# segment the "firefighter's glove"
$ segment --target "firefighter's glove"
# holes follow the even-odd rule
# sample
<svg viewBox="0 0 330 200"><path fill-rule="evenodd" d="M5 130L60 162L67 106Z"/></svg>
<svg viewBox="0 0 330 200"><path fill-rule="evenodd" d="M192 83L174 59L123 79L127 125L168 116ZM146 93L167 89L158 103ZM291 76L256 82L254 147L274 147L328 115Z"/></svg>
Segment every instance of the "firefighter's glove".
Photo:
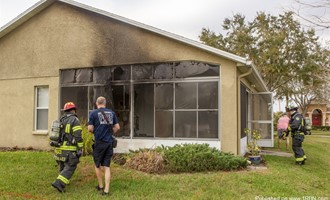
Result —
<svg viewBox="0 0 330 200"><path fill-rule="evenodd" d="M82 150L78 150L76 153L76 155L79 159L83 154L83 151Z"/></svg>

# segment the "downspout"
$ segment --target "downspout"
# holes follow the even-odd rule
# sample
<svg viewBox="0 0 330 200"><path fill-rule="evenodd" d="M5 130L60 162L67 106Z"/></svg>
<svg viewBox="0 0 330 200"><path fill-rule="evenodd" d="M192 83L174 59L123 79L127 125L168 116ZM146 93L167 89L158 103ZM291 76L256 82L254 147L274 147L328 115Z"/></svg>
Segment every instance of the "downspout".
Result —
<svg viewBox="0 0 330 200"><path fill-rule="evenodd" d="M252 72L252 67L251 65L247 65L248 68L249 66L249 70L245 73L238 76L237 85L237 107L238 111L237 118L238 131L237 146L237 155L240 155L241 151L240 153L241 144L240 146L241 134L241 110L240 112L241 106L241 99L240 95L241 95L240 87L240 83L242 78L247 76L251 74Z"/></svg>

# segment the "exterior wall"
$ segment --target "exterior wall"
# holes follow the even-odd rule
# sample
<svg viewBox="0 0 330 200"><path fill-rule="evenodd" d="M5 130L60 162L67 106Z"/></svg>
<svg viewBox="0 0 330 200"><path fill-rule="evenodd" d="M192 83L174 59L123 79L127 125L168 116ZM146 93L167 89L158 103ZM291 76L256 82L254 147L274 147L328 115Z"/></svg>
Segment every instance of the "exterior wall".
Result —
<svg viewBox="0 0 330 200"><path fill-rule="evenodd" d="M72 7L60 2L56 2L17 28L0 39L0 95L0 109L5 112L0 116L1 122L15 122L15 126L8 123L0 125L0 146L7 146L32 147L44 149L48 148L48 135L33 135L34 103L34 87L38 85L49 85L50 93L49 118L49 127L52 120L57 118L59 106L58 101L59 69L123 64L185 60L196 60L214 63L221 65L221 82L219 99L220 111L219 121L221 146L221 150L237 153L237 84L236 63L229 61L218 56L157 34L138 28L77 8ZM10 105L15 101L15 106Z"/></svg>
<svg viewBox="0 0 330 200"><path fill-rule="evenodd" d="M231 152L238 155L238 131L237 116L238 112L237 107L237 80L236 67L228 63L224 63L224 65L221 65L221 76L220 80L221 86L221 92L219 96L221 97L220 108L221 115L220 116L221 122L220 120L219 126L221 131L220 136L222 150L227 152Z"/></svg>
<svg viewBox="0 0 330 200"><path fill-rule="evenodd" d="M324 126L329 126L330 124L330 111L328 111L329 104L311 104L307 109L306 117L309 117L313 123L313 111L317 109L322 111L322 118L321 125ZM313 124L311 125L316 125L314 124Z"/></svg>
<svg viewBox="0 0 330 200"><path fill-rule="evenodd" d="M7 80L0 80L0 91L1 95L0 102L0 109L2 113L0 117L1 122L0 129L0 147L12 147L16 146L21 147L31 147L39 149L49 149L47 132L34 132L34 110L35 100L34 96L35 92L35 86L40 86L49 85L49 104L48 119L55 119L58 115L58 77L48 77L46 78L31 78Z"/></svg>
<svg viewBox="0 0 330 200"><path fill-rule="evenodd" d="M312 104L308 107L307 112L307 113L311 113L316 109L318 109L322 111L322 113L328 112L327 111L327 106L324 104L319 105L321 104Z"/></svg>

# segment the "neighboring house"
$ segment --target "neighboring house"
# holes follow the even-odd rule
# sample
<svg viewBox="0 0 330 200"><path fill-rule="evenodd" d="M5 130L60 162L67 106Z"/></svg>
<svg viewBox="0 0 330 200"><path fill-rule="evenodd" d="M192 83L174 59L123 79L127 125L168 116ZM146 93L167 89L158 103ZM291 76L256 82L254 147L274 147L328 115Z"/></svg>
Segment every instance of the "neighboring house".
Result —
<svg viewBox="0 0 330 200"><path fill-rule="evenodd" d="M328 103L318 103L314 102L307 107L307 111L305 115L305 117L306 117L310 118L313 126L330 126L330 104Z"/></svg>
<svg viewBox="0 0 330 200"><path fill-rule="evenodd" d="M119 140L118 152L125 152L130 149L151 148L160 145L170 146L183 143L206 143L223 151L242 155L246 148L247 138L243 131L245 127L262 129L261 146L273 146L272 113L272 95L268 90L253 64L246 59L153 27L69 0L42 0L0 29L0 108L1 112L0 138L0 147L31 147L39 149L49 149L48 138L51 122L60 116L60 110L67 101L73 101L78 105L78 116L84 120L88 118L89 111L93 109L96 98L101 95L106 97L119 117L121 129L118 136Z"/></svg>

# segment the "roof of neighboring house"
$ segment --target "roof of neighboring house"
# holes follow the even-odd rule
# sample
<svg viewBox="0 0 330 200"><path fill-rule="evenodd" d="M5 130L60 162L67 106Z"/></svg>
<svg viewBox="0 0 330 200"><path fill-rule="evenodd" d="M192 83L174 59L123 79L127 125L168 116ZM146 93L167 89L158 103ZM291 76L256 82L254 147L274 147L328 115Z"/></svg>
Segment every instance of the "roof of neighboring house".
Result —
<svg viewBox="0 0 330 200"><path fill-rule="evenodd" d="M146 30L159 34L198 48L220 56L252 68L252 73L261 86L265 91L269 91L268 90L259 73L253 63L249 60L245 58L220 50L190 39L168 32L145 24L123 17L103 10L99 9L71 0L41 0L34 5L0 28L0 38L1 38L28 20L32 17L40 12L52 4L57 1L61 2L77 7L111 18Z"/></svg>

